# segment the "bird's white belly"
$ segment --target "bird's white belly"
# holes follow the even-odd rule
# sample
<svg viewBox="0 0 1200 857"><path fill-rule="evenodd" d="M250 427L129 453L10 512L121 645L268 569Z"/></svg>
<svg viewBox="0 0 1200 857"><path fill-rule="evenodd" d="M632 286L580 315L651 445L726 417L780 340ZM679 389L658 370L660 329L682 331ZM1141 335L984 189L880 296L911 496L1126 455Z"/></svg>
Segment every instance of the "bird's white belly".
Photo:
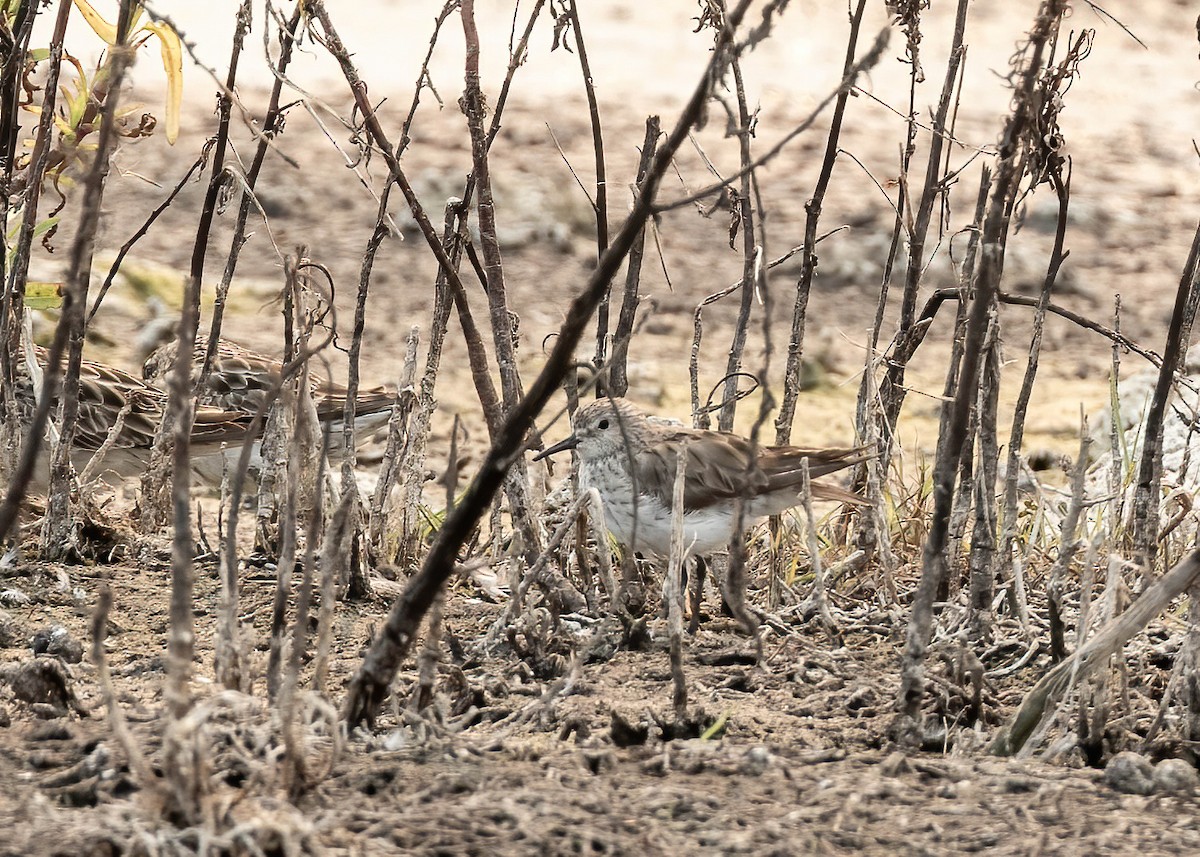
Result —
<svg viewBox="0 0 1200 857"><path fill-rule="evenodd" d="M665 557L669 555L672 523L670 508L654 495L640 494L635 501L631 481L623 469L585 464L580 470L580 483L583 491L594 486L601 495L607 526L620 543L633 550ZM705 554L727 547L733 534L733 503L720 503L708 508L685 513L681 523L685 555Z"/></svg>

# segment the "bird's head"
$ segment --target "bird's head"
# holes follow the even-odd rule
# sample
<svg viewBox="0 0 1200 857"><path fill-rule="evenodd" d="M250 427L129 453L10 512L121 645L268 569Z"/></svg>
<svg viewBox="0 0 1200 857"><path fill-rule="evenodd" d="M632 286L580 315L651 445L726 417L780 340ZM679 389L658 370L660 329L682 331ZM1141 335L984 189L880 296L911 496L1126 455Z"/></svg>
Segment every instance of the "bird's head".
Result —
<svg viewBox="0 0 1200 857"><path fill-rule="evenodd" d="M582 460L589 461L623 453L627 444L642 436L646 422L645 416L630 403L623 399L599 399L581 410L574 416L574 434L543 451L533 460L538 460L568 449L575 449Z"/></svg>

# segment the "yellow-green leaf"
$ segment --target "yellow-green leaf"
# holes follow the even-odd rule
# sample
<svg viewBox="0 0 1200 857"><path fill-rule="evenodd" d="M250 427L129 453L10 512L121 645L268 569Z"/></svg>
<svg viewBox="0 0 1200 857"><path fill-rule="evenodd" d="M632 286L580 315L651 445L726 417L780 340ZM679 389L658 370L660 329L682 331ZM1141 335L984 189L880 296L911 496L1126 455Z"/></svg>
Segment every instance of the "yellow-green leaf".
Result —
<svg viewBox="0 0 1200 857"><path fill-rule="evenodd" d="M110 23L93 8L87 0L73 0L76 7L96 34L109 45L115 45L117 40L116 25Z"/></svg>
<svg viewBox="0 0 1200 857"><path fill-rule="evenodd" d="M24 303L27 308L34 309L49 309L61 307L63 286L62 282L27 282L25 292Z"/></svg>
<svg viewBox="0 0 1200 857"><path fill-rule="evenodd" d="M700 736L700 740L704 741L711 740L723 734L728 722L728 711L721 713L717 720L704 731Z"/></svg>
<svg viewBox="0 0 1200 857"><path fill-rule="evenodd" d="M58 226L60 219L58 216L54 216L40 222L35 227L33 233L34 237L39 237L52 228Z"/></svg>
<svg viewBox="0 0 1200 857"><path fill-rule="evenodd" d="M164 23L146 23L143 28L159 36L163 64L167 77L168 88L165 112L166 138L169 143L174 144L179 132L183 82L183 50L179 37L171 27Z"/></svg>

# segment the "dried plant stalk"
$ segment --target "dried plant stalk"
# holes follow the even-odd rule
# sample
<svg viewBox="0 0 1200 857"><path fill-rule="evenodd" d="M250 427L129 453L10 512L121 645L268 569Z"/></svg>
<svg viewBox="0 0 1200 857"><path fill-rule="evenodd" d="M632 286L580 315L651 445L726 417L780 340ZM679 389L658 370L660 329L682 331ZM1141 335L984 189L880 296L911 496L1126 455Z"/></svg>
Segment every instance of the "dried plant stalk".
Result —
<svg viewBox="0 0 1200 857"><path fill-rule="evenodd" d="M613 350L608 379L608 389L614 397L624 397L628 391L628 349L631 342L639 301L640 277L645 245L645 228L639 234L631 247L627 264L625 284L622 301L614 336ZM646 121L646 129L640 157L636 181L632 190L635 197L642 192L647 172L652 164L661 130L661 123L658 116L649 116Z"/></svg>
<svg viewBox="0 0 1200 857"><path fill-rule="evenodd" d="M1191 327L1189 312L1194 316L1195 306L1190 297L1193 292L1200 290L1200 225L1198 225L1178 288L1164 348L1162 364L1143 426L1143 440L1132 507L1132 543L1135 560L1142 566L1144 583L1148 584L1154 575L1152 569L1158 546L1160 493L1162 470L1162 445L1165 416L1175 374L1180 367L1188 344L1183 337L1185 330Z"/></svg>
<svg viewBox="0 0 1200 857"><path fill-rule="evenodd" d="M289 789L293 794L303 787L307 780L303 754L296 751L295 726L301 665L307 644L309 619L312 600L314 570L316 566L316 547L320 534L324 529L324 505L318 502L314 504L310 516L300 582L296 598L296 610L290 637L290 650L279 694L279 706L282 730L288 752L286 758L290 765L288 775ZM325 468L330 440L329 430L325 429L322 439L322 454L319 458L315 480L315 495L319 497L324 493L326 478Z"/></svg>
<svg viewBox="0 0 1200 857"><path fill-rule="evenodd" d="M994 589L993 581L996 547L996 490L999 450L997 431L1001 362L999 350L1000 327L998 307L993 305L985 347L986 351L980 379L980 387L977 407L978 419L977 441L978 463L974 486L975 516L968 563L972 629L977 639L991 639L991 599ZM970 450L966 447L963 455L969 458ZM968 492L964 486L959 492L964 495Z"/></svg>
<svg viewBox="0 0 1200 857"><path fill-rule="evenodd" d="M133 402L126 400L117 414L103 442L89 458L83 470L79 475L80 493L81 506L89 500L91 488L99 478L99 472L105 458L115 445L120 436L127 418L131 412Z"/></svg>
<svg viewBox="0 0 1200 857"><path fill-rule="evenodd" d="M84 183L79 224L72 243L61 314L56 330L55 341L65 334L68 342L67 363L60 396L60 422L51 457L49 490L42 534L42 556L51 561L68 559L76 548L75 523L71 500L73 477L71 451L75 441L79 409L79 390L86 308L96 236L111 153L115 145L120 93L127 69L135 59L128 43L133 8L131 2L122 0L117 25L117 43L109 54L106 83L97 83L96 87L106 86L96 152ZM51 378L58 369L52 368L46 374Z"/></svg>
<svg viewBox="0 0 1200 857"><path fill-rule="evenodd" d="M1070 501L1062 523L1058 555L1048 574L1047 587L1051 657L1056 663L1066 658L1065 627L1063 616L1065 578L1075 554L1080 546L1077 535L1084 503L1084 492L1089 450L1091 439L1088 433L1086 418L1081 415L1080 436L1080 446L1072 477Z"/></svg>
<svg viewBox="0 0 1200 857"><path fill-rule="evenodd" d="M500 627L508 626L525 610L524 605L530 585L537 583L562 612L574 612L586 608L586 599L558 572L551 568L551 561L562 559L561 546L574 527L583 509L591 501L587 492L580 494L569 508L565 518L551 536L542 552L520 577L520 581L504 614L496 625Z"/></svg>
<svg viewBox="0 0 1200 857"><path fill-rule="evenodd" d="M200 761L183 759L187 746L177 739L191 705L190 682L195 640L193 611L194 573L190 499L190 438L196 402L192 373L192 360L200 314L200 293L209 238L223 181L223 164L228 142L232 92L236 81L237 65L248 17L239 16L238 33L234 39L225 90L218 100L218 135L213 150L213 173L206 192L195 237L189 274L185 283L174 364L169 375L167 407L142 485L141 523L144 530L157 529L167 512L165 498L168 484L173 527L166 686L163 693L169 711L162 758L174 801L173 811L186 817L199 811L201 790L207 788ZM167 450L170 454L170 480L167 479Z"/></svg>
<svg viewBox="0 0 1200 857"><path fill-rule="evenodd" d="M300 456L294 455L286 457L279 507L280 535L276 585L273 602L266 681L269 699L275 700L278 696L281 680L281 671L286 625L287 604L291 593L297 546L297 502L301 475ZM284 387L281 398L281 408L291 408L293 426L299 419L299 402L292 386ZM307 373L301 373L301 384L307 381ZM297 443L304 444L306 439L296 437Z"/></svg>
<svg viewBox="0 0 1200 857"><path fill-rule="evenodd" d="M817 522L812 506L811 482L808 459L802 459L800 467L801 473L800 494L806 521L807 535L807 544L813 576L812 590L801 612L805 614L816 614L830 637L830 644L835 648L841 648L844 644L843 636L829 606L827 578L827 571L820 553L820 547L817 531Z"/></svg>
<svg viewBox="0 0 1200 857"><path fill-rule="evenodd" d="M337 591L338 569L346 554L348 542L354 536L355 512L357 505L357 492L345 492L342 496L322 543L320 569L320 591L321 597L318 615L317 655L314 659L314 675L313 686L318 693L325 694L333 632L333 617Z"/></svg>
<svg viewBox="0 0 1200 857"><path fill-rule="evenodd" d="M608 594L610 611L619 612L621 608L620 590L615 577L612 562L612 554L609 548L609 534L605 521L602 500L596 488L590 488L586 493L589 523L593 540L596 545L600 578Z"/></svg>
<svg viewBox="0 0 1200 857"><path fill-rule="evenodd" d="M850 90L846 88L838 94L830 124L823 161L813 195L805 204L806 215L804 243L801 260L801 271L796 286L796 294L783 381L784 394L775 424L777 445L789 445L798 395L809 296L817 262L816 251L817 231L824 199L836 160L839 146L840 134ZM854 68L854 59L866 1L859 0L850 18L850 26L842 78L848 78Z"/></svg>
<svg viewBox="0 0 1200 857"><path fill-rule="evenodd" d="M576 0L567 0L564 14L569 18L574 36L588 109L593 141L593 151L596 174L593 207L596 219L597 260L608 247L608 233L607 176L600 113ZM594 366L598 369L605 364L607 353L610 293L606 292L597 309L597 328ZM599 397L607 392L604 378L598 378L596 392ZM633 261L633 250L630 251L630 265Z"/></svg>
<svg viewBox="0 0 1200 857"><path fill-rule="evenodd" d="M208 377L219 346L224 312L230 287L235 274L241 250L247 241L246 225L253 200L253 193L268 150L284 129L284 113L280 105L282 91L295 44L297 31L303 18L303 5L297 4L287 25L278 30L279 56L274 65L274 81L252 161L242 184L242 194L234 224L224 271L216 289L204 362L200 375L201 381ZM250 26L251 2L244 2L239 12L238 26L239 40L244 29L248 30ZM264 55L271 56L268 49Z"/></svg>
<svg viewBox="0 0 1200 857"><path fill-rule="evenodd" d="M501 380L504 414L515 408L523 393L516 357L516 315L509 310L502 258L497 234L488 150L490 143L484 128L484 107L479 75L479 39L474 17L474 0L463 0L460 7L466 45L465 91L460 103L471 136L473 172L476 188L478 222L495 354ZM514 524L521 533L527 560L532 561L540 552L541 537L531 512L529 498L529 477L525 458L521 456L512 462L511 470L505 482L505 492Z"/></svg>
<svg viewBox="0 0 1200 857"><path fill-rule="evenodd" d="M976 479L974 448L978 434L979 408L973 405L970 412L957 474L958 487L951 510L946 549L947 565L947 579L943 581L937 595L939 600L947 600L952 579L956 584L959 576L956 572L963 553L962 549L973 504ZM961 358L961 349L952 347L951 365L956 367L948 371L943 394L945 400L952 400L958 382L957 365ZM955 320L956 342L960 342L965 328L965 303L961 303ZM947 424L949 417L948 409L942 407L939 417L939 437Z"/></svg>
<svg viewBox="0 0 1200 857"><path fill-rule="evenodd" d="M907 236L908 258L900 311L900 326L892 356L879 390L885 420L882 465L886 471L894 442L895 427L906 393L904 382L906 368L925 333L915 316L920 285L926 263L925 248L931 222L937 200L948 192L948 185L943 179L946 170L942 163L942 155L949 132L947 120L965 54L964 38L969 5L968 0L958 0L949 58L938 105L933 118L926 172L920 199ZM915 83L920 68L919 62L913 61L913 79ZM913 97L914 93L910 88L910 116L915 116ZM916 129L910 125L910 142ZM882 321L882 316L877 314L877 323Z"/></svg>
<svg viewBox="0 0 1200 857"><path fill-rule="evenodd" d="M182 309L176 336L177 349L173 366L168 376L168 399L163 420L143 478L140 502L140 526L146 532L156 531L167 519L168 496L175 523L174 538L179 552L190 542L190 522L187 518L190 488L190 436L196 404L192 363L200 317L200 298L210 234L226 178L225 167L234 91L237 79L237 70L245 35L250 25L249 0L245 0L239 9L224 88L218 99L218 129L212 151L212 170L201 209L193 245L188 276L185 280ZM180 592L180 607L184 601Z"/></svg>
<svg viewBox="0 0 1200 857"><path fill-rule="evenodd" d="M1039 133L1035 118L1035 93L1044 63L1045 52L1058 31L1066 0L1044 0L1031 29L1014 97L1014 110L1007 120L1002 139L998 168L980 238L981 254L968 321L954 404L944 409L948 419L945 433L941 433L934 473L934 507L929 532L923 551L922 572L909 621L901 670L900 711L892 734L904 741L918 738L921 704L925 694L924 661L932 630L934 600L946 577L946 548L950 513L954 496L955 473L962 453L969 413L978 391L978 375L989 315L995 300L1003 263L1003 250L1011 209L1026 164L1023 141L1027 136Z"/></svg>
<svg viewBox="0 0 1200 857"><path fill-rule="evenodd" d="M1114 339L1111 350L1111 366L1109 380L1109 399L1110 411L1109 416L1110 464L1108 474L1109 493L1111 497L1107 519L1108 534L1110 538L1120 530L1124 519L1125 493L1122 489L1124 473L1125 457L1122 453L1125 440L1119 391L1120 361L1120 346ZM1114 298L1113 330L1119 332L1121 321L1121 299L1118 293Z"/></svg>
<svg viewBox="0 0 1200 857"><path fill-rule="evenodd" d="M490 375L482 338L472 316L465 289L455 265L439 241L380 123L367 94L367 88L350 59L350 55L334 27L323 2L316 0L307 5L313 18L320 24L324 46L338 62L365 123L365 129L387 163L390 180L395 182L402 192L415 220L449 284L459 316L467 351L472 377L488 427L489 435L493 437L500 423L500 403Z"/></svg>
<svg viewBox="0 0 1200 857"><path fill-rule="evenodd" d="M113 686L105 649L109 618L113 601L111 589L107 583L103 583L100 588L92 625L92 638L91 657L97 673L97 681L101 690L107 721L115 739L125 753L130 770L139 788L147 789L152 793L156 792L158 779L147 762L139 744L130 732Z"/></svg>
<svg viewBox="0 0 1200 857"><path fill-rule="evenodd" d="M415 706L417 710L424 710L432 703L436 684L438 665L441 659L441 647L443 631L443 612L445 591L439 592L430 608L424 645L418 659L418 679L415 697Z"/></svg>
<svg viewBox="0 0 1200 857"><path fill-rule="evenodd" d="M862 554L861 560L864 565L873 557L878 558L882 588L888 604L896 604L897 595L894 576L898 561L892 548L891 535L888 523L887 503L883 490L886 474L877 455L865 461L865 478L866 498L871 505L871 514L860 516L860 526L855 536L855 543ZM864 377L860 391L863 395L864 406L861 418L855 419L859 430L859 443L877 449L879 444L880 406L878 391L874 379L874 355L868 351L865 358Z"/></svg>
<svg viewBox="0 0 1200 857"><path fill-rule="evenodd" d="M1002 513L1003 524L995 571L987 578L973 583L971 605L973 611L990 610L995 579L999 575L1008 576L1006 569L1011 566L1013 546L1017 525L1018 482L1020 477L1021 453L1027 411L1039 365L1046 310L1059 271L1068 254L1064 249L1070 188L1070 173L1069 168L1065 180L1057 175L1051 175L1058 201L1058 213L1054 246L1034 316L1028 361L1014 410L1007 455L1007 465Z"/></svg>
<svg viewBox="0 0 1200 857"><path fill-rule="evenodd" d="M406 434L413 411L415 396L413 392L420 339L420 326L415 324L411 327L407 340L405 358L398 385L398 399L393 407L388 426L388 437L386 449L379 467L378 480L370 502L369 528L369 545L372 556L378 561L385 561L385 543L388 531L388 506L400 466L401 452L412 443Z"/></svg>
<svg viewBox="0 0 1200 857"><path fill-rule="evenodd" d="M222 636L232 640L238 624L237 533L243 494L255 441L268 413L279 413L276 403L285 384L292 383L296 374L306 369L308 361L314 353L328 345L332 338L332 331L313 351L307 347L307 330L302 326L302 344L282 367L279 378L264 392L263 399L247 428L231 482L228 525L222 548ZM219 679L229 687L241 687L242 677L236 648L218 649L217 671ZM306 435L311 437L316 423L315 414L305 371L302 387L298 394L299 422L290 424L293 438L298 426L307 426ZM300 305L299 270L303 263L298 257L289 257L286 264L287 290L288 297L286 303L289 312L295 312ZM290 456L298 460L302 469L306 454L312 447L312 443L287 450ZM264 470L272 466L272 462L263 460ZM316 319L310 319L305 323L311 326ZM287 420L286 416L279 416L280 421ZM264 502L274 503L274 498Z"/></svg>
<svg viewBox="0 0 1200 857"><path fill-rule="evenodd" d="M729 194L736 197L736 210L734 216L741 232L743 261L741 299L728 354L718 426L721 431L732 431L738 397L738 381L750 323L756 289L756 271L761 263L762 248L757 244L755 221L751 140L756 118L750 114L739 60L735 57L730 64L736 98L736 117L731 115L739 142L740 186L736 196L731 188ZM835 110L834 123L839 120ZM839 97L839 106L845 102ZM860 0L860 8L866 1Z"/></svg>
<svg viewBox="0 0 1200 857"><path fill-rule="evenodd" d="M435 392L451 306L450 288L444 271L439 269L435 284L434 304L430 324L429 342L415 409L406 432L406 443L399 478L404 488L402 502L401 540L397 558L400 563L407 564L417 559L417 550L423 519L422 491L425 481L426 451L432 416L437 404ZM461 222L461 209L456 199L446 204L443 237L443 244L452 263L457 265L461 257L462 243L455 225Z"/></svg>
<svg viewBox="0 0 1200 857"><path fill-rule="evenodd" d="M495 206L492 192L487 137L483 122L484 111L479 72L479 39L474 18L474 0L464 0L460 7L466 45L465 92L459 105L466 117L472 143L473 172L477 202L476 206L494 345L505 411L511 409L523 393L515 354L513 321L508 305L503 265L496 231Z"/></svg>
<svg viewBox="0 0 1200 857"><path fill-rule="evenodd" d="M687 466L686 442L675 454L676 470L672 493L671 530L667 571L664 583L664 599L667 605L669 637L669 655L673 686L673 705L676 717L681 719L686 713L688 694L682 659L683 618L683 603L682 566L686 555L683 539L684 491Z"/></svg>
<svg viewBox="0 0 1200 857"><path fill-rule="evenodd" d="M991 170L985 165L981 171L980 184L965 257L957 288L936 291L927 302L920 316L906 334L898 333L895 343L897 353L902 342L908 356L894 354L889 360L889 366L896 361L906 364L928 332L940 301L954 297L960 301L956 308L955 331L951 341L951 356L943 396L952 396L957 380L957 367L961 357L966 306L963 297L974 274L979 238L991 184ZM881 474L889 470L894 442L894 427L888 421L888 410L882 392L884 381L877 385L873 377L869 383L864 379L859 388L856 405L856 426L860 436L874 435L879 438L880 448L889 450L885 455L882 451L877 465L867 462L863 466L877 466ZM870 341L873 355L877 346L886 307L892 269L898 244L906 195L901 191L892 243L887 260ZM856 541L861 545L870 545L876 537L872 531L873 523L871 516L860 516ZM966 517L952 517L948 555L956 557L963 530L953 525ZM865 427L868 419L875 419L876 426L869 431ZM966 0L960 0L959 15L965 15ZM958 50L961 50L961 32L958 36ZM903 168L907 170L908 157L906 153ZM913 127L910 131L910 140L915 132ZM961 20L961 27L965 29L965 20ZM862 480L856 476L856 484Z"/></svg>
<svg viewBox="0 0 1200 857"><path fill-rule="evenodd" d="M15 398L16 378L25 313L24 298L41 193L52 150L54 122L68 16L74 5L68 0L60 0L51 39L40 114L31 154L20 226L13 249L12 266L0 292L0 406L3 414L0 459L0 472L7 480L0 512L0 544L6 540L19 512L20 504L33 473L56 393L56 387L43 385L28 432L23 438L20 416ZM3 142L8 150L3 160L6 187L17 160L16 142L18 110L10 109L24 76L23 62L6 62L5 88L11 99L4 101L6 109L0 112L0 124L8 131ZM56 337L57 350L52 346L47 361L50 383L56 385L65 343ZM36 6L22 4L19 13L25 16L24 31L27 39L36 15ZM8 256L4 254L0 269L8 267ZM0 206L5 223L9 206Z"/></svg>

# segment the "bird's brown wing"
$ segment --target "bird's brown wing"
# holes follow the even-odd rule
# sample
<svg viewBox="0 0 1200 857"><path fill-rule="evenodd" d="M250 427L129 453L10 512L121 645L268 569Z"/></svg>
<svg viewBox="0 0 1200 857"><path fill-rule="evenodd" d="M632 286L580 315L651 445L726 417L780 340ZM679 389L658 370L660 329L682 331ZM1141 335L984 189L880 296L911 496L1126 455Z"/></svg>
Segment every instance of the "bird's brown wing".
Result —
<svg viewBox="0 0 1200 857"><path fill-rule="evenodd" d="M751 445L747 439L734 434L683 429L673 433L635 457L634 463L641 491L658 496L669 507L676 470L676 451L685 440L688 450L684 502L686 511L697 510L739 496L751 496L786 489L799 489L801 482L800 461L808 459L810 478L822 476L869 459L873 454L867 447L841 448L759 447L755 467L747 471ZM813 499L859 504L863 501L857 495L838 487L813 481L812 488Z"/></svg>
<svg viewBox="0 0 1200 857"><path fill-rule="evenodd" d="M79 407L74 442L76 448L94 450L103 444L125 409L124 422L114 441L114 447L122 449L147 449L152 446L166 409L167 395L125 371L84 359L80 367ZM250 422L248 415L202 406L197 408L192 437L197 442L234 442L244 438ZM32 382L22 360L18 365L17 399L24 421L32 417L35 399ZM38 348L38 361L44 364L46 357L44 349Z"/></svg>
<svg viewBox="0 0 1200 857"><path fill-rule="evenodd" d="M711 432L680 430L665 437L633 457L640 491L657 496L665 505L670 506L677 466L676 455L686 442L687 455L683 505L687 511L698 510L739 495L753 495L761 492L766 485L766 478L757 468L747 473L749 443L737 436Z"/></svg>
<svg viewBox="0 0 1200 857"><path fill-rule="evenodd" d="M152 446L159 426L166 409L166 396L160 391L117 369L85 360L81 366L79 420L77 425L76 446L94 450L103 443L127 402L130 408L114 444L119 448L148 448ZM244 438L250 423L250 417L244 413L201 405L197 407L191 437L194 442L204 443L239 442Z"/></svg>
<svg viewBox="0 0 1200 857"><path fill-rule="evenodd" d="M223 443L241 443L245 438L253 418L245 412L227 411L215 408L201 406L197 408L191 434L192 443L218 444Z"/></svg>
<svg viewBox="0 0 1200 857"><path fill-rule="evenodd" d="M278 384L282 371L281 361L238 347L232 347L222 343L218 348L211 370L200 391L201 403L224 410L256 413L265 401L269 393ZM204 359L204 350L198 345L194 361L195 371L199 371Z"/></svg>
<svg viewBox="0 0 1200 857"><path fill-rule="evenodd" d="M209 374L200 392L200 403L222 410L256 413L278 383L283 371L282 361L230 342L220 342ZM342 418L347 392L346 387L309 370L309 377L318 416L322 421ZM360 388L355 400L355 415L360 416L389 410L396 399L396 392L386 387ZM205 357L206 341L200 337L194 353L194 368L198 373Z"/></svg>
<svg viewBox="0 0 1200 857"><path fill-rule="evenodd" d="M119 448L147 448L152 445L165 405L165 396L134 377L117 369L88 361L82 361L80 370L79 409L76 427L75 444L83 449L97 449L104 442L123 409L128 404L128 412L114 445Z"/></svg>

